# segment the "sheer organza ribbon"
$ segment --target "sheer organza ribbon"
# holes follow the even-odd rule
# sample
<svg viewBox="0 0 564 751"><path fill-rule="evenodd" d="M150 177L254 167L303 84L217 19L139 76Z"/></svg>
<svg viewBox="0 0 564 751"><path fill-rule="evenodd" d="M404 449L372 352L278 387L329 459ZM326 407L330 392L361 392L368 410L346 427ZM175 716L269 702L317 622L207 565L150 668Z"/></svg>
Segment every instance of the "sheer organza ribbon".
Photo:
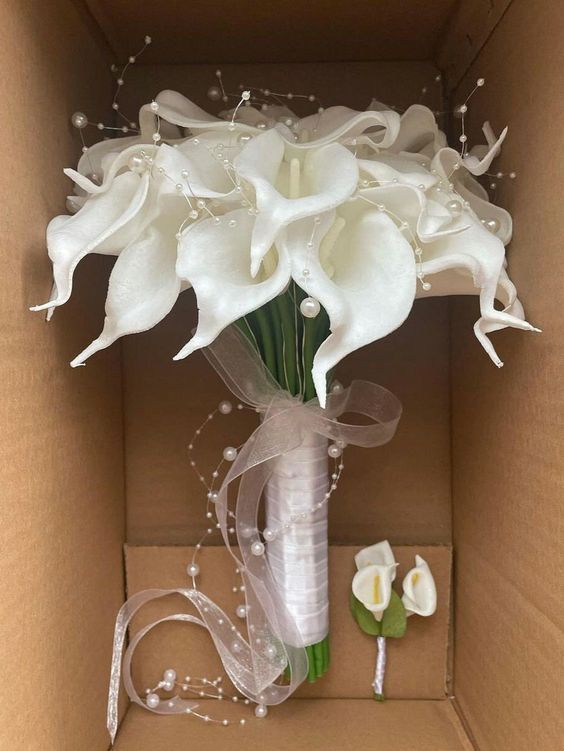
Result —
<svg viewBox="0 0 564 751"><path fill-rule="evenodd" d="M149 708L135 690L131 676L131 662L135 648L144 635L160 623L170 620L183 621L204 627L209 631L227 674L238 691L253 701L268 705L279 704L291 695L308 674L307 657L299 631L281 596L266 555L254 555L251 548L259 539L258 513L263 490L272 472L274 460L301 445L306 437L312 433L349 445L373 447L387 443L394 435L401 413L401 403L393 394L382 387L365 381L355 381L341 392L329 396L326 409L321 409L316 398L306 403L282 390L267 370L254 347L233 326L220 335L203 353L236 398L262 414L261 423L240 450L220 488L216 511L224 541L240 570L245 587L248 639L241 638L236 627L226 613L203 593L193 588L145 590L132 596L120 609L115 626L107 721L112 742L117 731L119 690L122 667L124 687L131 700L158 714L175 714L197 707L196 703L179 697L164 701L156 708ZM135 613L147 602L174 593L184 595L198 611L200 617L183 614L175 614L148 625L133 637L124 655L123 650L128 626ZM232 546L229 539L228 496L230 488L237 481L238 487L235 516L238 549ZM369 424L347 424L337 419L347 413L367 417Z"/></svg>

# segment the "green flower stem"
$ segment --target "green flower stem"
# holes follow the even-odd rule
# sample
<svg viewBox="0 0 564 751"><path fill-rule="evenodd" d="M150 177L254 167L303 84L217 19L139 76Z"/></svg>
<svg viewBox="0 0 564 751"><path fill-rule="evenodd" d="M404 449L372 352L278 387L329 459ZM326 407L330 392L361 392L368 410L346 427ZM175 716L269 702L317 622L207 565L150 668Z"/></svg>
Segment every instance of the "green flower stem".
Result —
<svg viewBox="0 0 564 751"><path fill-rule="evenodd" d="M303 358L304 362L304 378L305 382L304 395L304 401L307 402L315 396L315 390L311 373L315 351L316 327L316 323L315 319L305 319L304 324Z"/></svg>
<svg viewBox="0 0 564 751"><path fill-rule="evenodd" d="M277 380L282 388L287 388L285 373L284 351L283 340L283 334L279 310L274 299L268 305L268 309L270 316L270 321L272 325L272 334L274 338L277 375Z"/></svg>
<svg viewBox="0 0 564 751"><path fill-rule="evenodd" d="M296 335L294 320L292 313L292 301L287 293L276 298L274 302L277 308L281 325L283 352L283 359L285 366L285 380L287 389L292 395L296 395L298 378L297 377L296 346L295 347Z"/></svg>
<svg viewBox="0 0 564 751"><path fill-rule="evenodd" d="M254 319L257 323L259 331L262 351L263 353L263 360L266 366L275 379L277 379L276 356L269 324L270 322L266 308L259 308L253 312Z"/></svg>

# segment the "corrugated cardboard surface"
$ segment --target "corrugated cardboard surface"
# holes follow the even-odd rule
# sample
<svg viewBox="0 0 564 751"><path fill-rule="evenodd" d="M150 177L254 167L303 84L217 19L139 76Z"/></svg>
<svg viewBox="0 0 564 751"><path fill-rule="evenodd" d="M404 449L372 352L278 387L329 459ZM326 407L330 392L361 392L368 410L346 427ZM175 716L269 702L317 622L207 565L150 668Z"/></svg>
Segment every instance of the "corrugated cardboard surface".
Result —
<svg viewBox="0 0 564 751"><path fill-rule="evenodd" d="M210 62L212 54L216 62L285 62L295 60L308 62L383 59L400 59L419 60L430 59L439 36L457 0L435 0L423 3L419 0L404 0L400 3L383 0L357 0L353 3L340 3L335 0L316 0L306 3L295 0L280 0L276 5L255 3L250 0L239 0L236 7L225 3L213 4L199 0L189 3L176 0L161 0L157 3L139 2L132 0L82 0L90 9L122 57L138 49L140 40L148 33L153 35L154 45L146 58L162 64Z"/></svg>
<svg viewBox="0 0 564 751"><path fill-rule="evenodd" d="M360 543L386 537L395 543L450 543L450 430L447 302L443 299L418 301L408 321L389 337L346 358L337 372L345 384L358 377L376 381L396 393L404 405L404 415L396 438L386 447L371 450L350 448L346 453L346 468L336 500L331 506L330 535L338 543ZM190 291L183 294L171 315L152 331L127 338L123 343L124 357L128 542L135 544L193 544L198 538L202 488L188 464L186 448L193 432L228 391L199 352L176 364L170 359L190 337L197 320L195 299ZM430 63L374 63L259 65L222 65L226 84L236 91L240 81L285 90L315 91L326 105L340 101L357 108L365 108L373 96L402 108L420 99L422 86L429 87L428 103L440 108L441 87L433 81L437 71ZM124 91L123 106L130 116L162 88L174 87L214 113L220 109L204 95L214 78L215 66L139 66L132 69L131 87ZM224 445L242 443L256 424L256 416L237 413L210 428L199 442L196 458L209 476Z"/></svg>
<svg viewBox="0 0 564 751"><path fill-rule="evenodd" d="M0 705L0 748L13 751L59 751L78 748L99 751L105 748L104 708L113 619L123 595L121 552L123 529L123 497L120 364L118 350L107 353L87 367L73 372L67 362L94 336L101 321L106 263L86 263L77 278L76 300L46 325L43 314L32 314L27 306L47 300L51 290L51 272L45 249L44 229L51 216L65 211L64 198L72 184L62 175L62 167L74 163L81 150L69 122L70 113L84 105L93 116L102 115L110 94L107 63L84 30L72 5L62 0L47 3L9 0L2 2L0 32L0 94L2 102L2 180L0 184L2 281L1 287L2 333L0 340L0 465L2 496L0 559L0 656L3 696Z"/></svg>
<svg viewBox="0 0 564 751"><path fill-rule="evenodd" d="M433 57L442 71L449 90L454 89L475 59L513 0L473 0L469 2L463 2L457 3L455 11L450 15L447 25L440 38Z"/></svg>
<svg viewBox="0 0 564 751"><path fill-rule="evenodd" d="M400 701L392 700L379 704L371 700L313 700L291 699L271 712L265 720L256 720L249 711L238 705L210 701L202 702L200 711L213 717L230 718L236 722L242 715L248 719L244 728L236 724L230 727L212 726L194 718L178 716L164 718L153 715L136 706L130 709L120 729L114 751L164 751L193 748L203 751L222 751L226 749L267 749L271 751L293 751L298 748L313 751L446 751L473 751L450 701Z"/></svg>
<svg viewBox="0 0 564 751"><path fill-rule="evenodd" d="M497 169L517 171L518 180L504 182L497 199L515 215L515 240L508 250L509 270L524 302L528 319L544 329L542 336L507 331L493 337L506 366L500 371L491 366L472 337L470 325L476 315L476 305L458 300L453 306L453 362L454 518L457 580L455 654L455 692L481 751L528 751L532 748L557 751L563 747L564 647L562 598L564 575L563 517L564 355L562 216L564 89L564 5L546 0L514 0L457 93L461 101L477 76L485 76L487 84L470 108L473 135L487 116L497 132L508 123L510 132Z"/></svg>
<svg viewBox="0 0 564 751"><path fill-rule="evenodd" d="M436 581L438 594L438 610L432 618L410 617L406 636L402 640L388 639L388 667L385 694L391 698L410 699L445 699L447 653L449 638L451 551L448 546L422 547L394 547L399 566L395 589L401 593L401 583L405 574L414 564L416 552L428 561ZM360 547L334 546L330 548L331 670L322 680L301 686L295 696L317 698L363 698L371 696L376 650L375 640L361 632L349 611L350 586L355 571L354 556ZM223 675L217 653L208 633L198 627L180 623L166 623L148 634L138 648L134 669L135 682L139 690L156 684L165 668L173 667L179 675ZM186 564L192 560L193 548L175 547L126 547L127 588L129 596L143 589L187 587L192 585L186 574ZM231 591L241 581L234 573L234 561L224 547L205 547L201 552L199 587L215 601L236 621L235 610L244 597ZM133 622L132 633L149 623L174 612L195 612L183 597L175 595L146 605Z"/></svg>

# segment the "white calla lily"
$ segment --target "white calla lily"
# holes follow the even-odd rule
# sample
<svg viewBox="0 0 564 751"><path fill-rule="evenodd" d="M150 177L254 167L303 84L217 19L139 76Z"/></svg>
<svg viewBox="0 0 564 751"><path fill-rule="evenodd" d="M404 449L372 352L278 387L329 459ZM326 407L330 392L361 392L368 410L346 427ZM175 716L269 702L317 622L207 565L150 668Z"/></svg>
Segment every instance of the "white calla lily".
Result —
<svg viewBox="0 0 564 751"><path fill-rule="evenodd" d="M364 606L368 610L372 612L376 620L381 620L386 609L389 605L392 591L392 583L395 576L396 565L386 565L370 564L360 569L353 578L352 585L352 591L354 595Z"/></svg>
<svg viewBox="0 0 564 751"><path fill-rule="evenodd" d="M369 204L359 201L340 208L339 214L340 229L332 244L328 258L333 269L331 279L325 274L320 258L299 243L295 242L291 257L310 267L312 273L299 282L306 292L320 301L329 316L331 332L315 353L312 372L313 379L321 406L325 406L326 380L328 372L349 353L390 333L402 324L411 310L415 294L416 278L415 258L411 246L390 217ZM292 239L289 230L287 243Z"/></svg>
<svg viewBox="0 0 564 751"><path fill-rule="evenodd" d="M251 238L256 218L243 208L223 215L220 224L208 219L195 224L187 230L179 243L177 273L180 278L189 281L196 295L199 312L198 326L193 337L175 356L175 360L183 359L192 352L211 343L225 327L268 302L282 292L290 280L290 263L285 253L279 253L272 275L251 275Z"/></svg>
<svg viewBox="0 0 564 751"><path fill-rule="evenodd" d="M316 149L310 149L305 155L303 166L295 164L300 173L298 197L285 197L274 187L284 155L284 141L275 129L255 137L236 159L234 165L236 172L255 189L257 215L251 242L251 273L256 276L262 260L273 244L282 229L293 222L328 211L342 204L355 192L358 181L358 169L355 158L345 147L335 143Z"/></svg>
<svg viewBox="0 0 564 751"><path fill-rule="evenodd" d="M433 615L437 607L437 595L435 582L428 564L421 556L416 555L415 558L416 565L407 573L403 581L403 593L402 600L408 616L415 614L426 617Z"/></svg>

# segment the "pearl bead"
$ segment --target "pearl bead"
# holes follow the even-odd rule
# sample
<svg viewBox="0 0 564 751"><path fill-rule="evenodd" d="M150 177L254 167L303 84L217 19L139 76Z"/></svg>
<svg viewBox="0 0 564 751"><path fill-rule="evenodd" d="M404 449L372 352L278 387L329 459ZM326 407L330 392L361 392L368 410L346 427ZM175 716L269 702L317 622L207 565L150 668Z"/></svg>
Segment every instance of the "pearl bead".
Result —
<svg viewBox="0 0 564 751"><path fill-rule="evenodd" d="M71 122L74 127L78 129L82 129L88 125L88 119L86 115L79 111L73 114L71 118Z"/></svg>
<svg viewBox="0 0 564 751"><path fill-rule="evenodd" d="M239 720L239 724L243 726L246 724L246 720L243 718Z"/></svg>
<svg viewBox="0 0 564 751"><path fill-rule="evenodd" d="M237 449L231 446L227 446L223 451L223 457L226 461L231 462L232 462L236 459L237 455Z"/></svg>
<svg viewBox="0 0 564 751"><path fill-rule="evenodd" d="M237 222L235 219L231 219L230 221L229 219L228 225L230 228L234 228L237 226Z"/></svg>
<svg viewBox="0 0 564 751"><path fill-rule="evenodd" d="M426 282L422 282L422 286L423 290L427 291L431 289L432 287L432 285L430 283Z"/></svg>
<svg viewBox="0 0 564 751"><path fill-rule="evenodd" d="M460 118L461 117L467 112L468 108L466 104L461 104L456 107L454 111L455 116L459 117Z"/></svg>
<svg viewBox="0 0 564 751"><path fill-rule="evenodd" d="M206 205L206 203L203 199L199 199L196 203L197 208L200 210L204 209Z"/></svg>
<svg viewBox="0 0 564 751"><path fill-rule="evenodd" d="M462 204L457 200L451 200L446 204L446 208L447 208L449 212L455 216L460 216L463 210Z"/></svg>
<svg viewBox="0 0 564 751"><path fill-rule="evenodd" d="M97 127L99 130L103 130L105 126L104 125L102 122L100 122L97 125Z"/></svg>
<svg viewBox="0 0 564 751"><path fill-rule="evenodd" d="M152 136L152 140L156 143L161 140L161 137L159 133L158 132L154 132Z"/></svg>
<svg viewBox="0 0 564 751"><path fill-rule="evenodd" d="M237 138L238 142L241 146L245 146L247 144L252 140L252 136L251 135L246 133L242 133Z"/></svg>
<svg viewBox="0 0 564 751"><path fill-rule="evenodd" d="M163 674L163 679L166 681L170 682L174 682L176 679L177 675L175 670L171 669L166 669Z"/></svg>
<svg viewBox="0 0 564 751"><path fill-rule="evenodd" d="M195 220L197 219L199 215L198 211L193 209L193 210L190 211L188 215L190 219Z"/></svg>
<svg viewBox="0 0 564 751"><path fill-rule="evenodd" d="M462 143L465 143L467 140L467 136L464 134L459 137L459 141Z"/></svg>
<svg viewBox="0 0 564 751"><path fill-rule="evenodd" d="M497 233L500 227L499 221L495 218L491 218L487 220L482 220L485 227L489 231L493 234Z"/></svg>
<svg viewBox="0 0 564 751"><path fill-rule="evenodd" d="M342 452L342 450L339 446L335 444L331 444L328 448L327 452L330 458L337 458L341 456Z"/></svg>
<svg viewBox="0 0 564 751"><path fill-rule="evenodd" d="M198 576L200 572L200 568L198 564L196 563L190 563L187 567L187 572L189 576L194 577Z"/></svg>
<svg viewBox="0 0 564 751"><path fill-rule="evenodd" d="M242 619L246 617L247 613L247 609L245 605L238 605L236 609L236 615L240 618Z"/></svg>
<svg viewBox="0 0 564 751"><path fill-rule="evenodd" d="M148 707L153 709L159 706L160 702L160 697L155 693L151 693L147 696L146 701L146 703Z"/></svg>
<svg viewBox="0 0 564 751"><path fill-rule="evenodd" d="M218 409L220 413L226 415L232 412L232 405L230 401L226 400L220 402Z"/></svg>
<svg viewBox="0 0 564 751"><path fill-rule="evenodd" d="M171 681L164 681L162 685L163 689L168 692L172 691L174 687L174 683Z"/></svg>
<svg viewBox="0 0 564 751"><path fill-rule="evenodd" d="M275 646L271 644L270 644L266 647L265 652L266 656L270 659L272 659L277 656L277 650Z"/></svg>
<svg viewBox="0 0 564 751"><path fill-rule="evenodd" d="M343 392L344 390L344 386L337 380L335 380L332 385L330 391L331 389L331 393L335 394L339 394Z"/></svg>
<svg viewBox="0 0 564 751"><path fill-rule="evenodd" d="M207 94L208 98L212 101L218 101L221 99L222 95L220 88L216 86L212 86L208 89Z"/></svg>
<svg viewBox="0 0 564 751"><path fill-rule="evenodd" d="M241 653L241 652L243 648L240 642L236 641L233 641L231 647L232 651L237 654ZM233 697L233 701L237 701L237 697Z"/></svg>
<svg viewBox="0 0 564 751"><path fill-rule="evenodd" d="M155 101L154 101L149 104L151 110L156 113L157 112L159 111L159 104Z"/></svg>
<svg viewBox="0 0 564 751"><path fill-rule="evenodd" d="M307 318L315 318L319 314L320 310L320 303L315 299L311 297L306 297L300 304L300 310L303 316Z"/></svg>
<svg viewBox="0 0 564 751"><path fill-rule="evenodd" d="M151 44L152 40L151 36L147 35L146 35L144 39L145 44L147 45Z"/></svg>
<svg viewBox="0 0 564 751"><path fill-rule="evenodd" d="M136 59L135 56L130 56L128 59L129 63L131 64L135 63Z"/></svg>
<svg viewBox="0 0 564 751"><path fill-rule="evenodd" d="M264 718L268 715L268 710L266 706L261 704L259 704L255 709L255 716L258 718Z"/></svg>
<svg viewBox="0 0 564 751"><path fill-rule="evenodd" d="M263 534L264 539L268 542L272 542L276 537L277 536L276 531L268 527L264 529Z"/></svg>
<svg viewBox="0 0 564 751"><path fill-rule="evenodd" d="M265 548L264 544L260 541L256 541L252 543L251 548L251 553L256 556L261 556L265 553Z"/></svg>
<svg viewBox="0 0 564 751"><path fill-rule="evenodd" d="M219 499L219 493L216 491L211 491L209 494L209 500L213 503L217 503Z"/></svg>
<svg viewBox="0 0 564 751"><path fill-rule="evenodd" d="M479 87L481 87L485 85L485 80L484 78L480 78L476 81L476 85Z"/></svg>

